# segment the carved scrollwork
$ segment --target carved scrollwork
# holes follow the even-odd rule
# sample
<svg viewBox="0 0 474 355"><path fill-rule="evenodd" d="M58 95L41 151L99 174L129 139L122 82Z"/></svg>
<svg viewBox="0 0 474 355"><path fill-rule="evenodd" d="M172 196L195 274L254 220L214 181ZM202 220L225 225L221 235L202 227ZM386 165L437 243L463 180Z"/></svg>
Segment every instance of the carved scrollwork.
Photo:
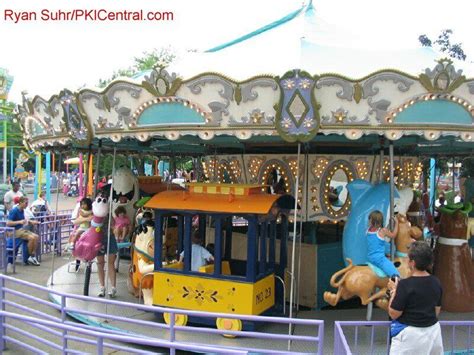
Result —
<svg viewBox="0 0 474 355"><path fill-rule="evenodd" d="M227 108L229 107L230 103L233 99L234 92L234 88L233 84L226 80L222 78L216 76L210 75L205 75L189 82L187 86L193 94L199 95L202 91L202 87L207 84L218 84L222 85L222 89L218 90L219 96L224 99L224 103L222 102L215 101L208 103L208 107L212 110L212 123L220 123L224 115L228 116L229 112Z"/></svg>
<svg viewBox="0 0 474 355"><path fill-rule="evenodd" d="M333 77L324 77L319 79L316 83L316 88L320 89L324 86L332 86L336 85L341 86L342 90L337 91L336 96L341 99L347 100L351 102L354 95L354 88L352 84L348 81L341 78Z"/></svg>
<svg viewBox="0 0 474 355"><path fill-rule="evenodd" d="M138 99L142 90L141 88L134 86L136 85L125 83L118 83L114 85L107 91L107 97L110 103L111 107L115 107L119 105L120 101L121 100L117 97L115 95L117 91L125 91L129 93L132 98Z"/></svg>
<svg viewBox="0 0 474 355"><path fill-rule="evenodd" d="M278 83L273 79L267 79L261 78L263 79L258 79L254 80L249 83L241 85L242 98L242 102L255 101L258 97L258 93L253 90L257 87L270 87L274 91L278 90Z"/></svg>
<svg viewBox="0 0 474 355"><path fill-rule="evenodd" d="M164 96L168 94L170 89L176 81L177 77L176 73L169 74L167 70L163 68L159 68L159 70L155 69L151 71L150 75L145 75L144 80L142 84L145 88L157 96Z"/></svg>
<svg viewBox="0 0 474 355"><path fill-rule="evenodd" d="M388 113L388 109L391 103L390 101L383 99L373 102L371 97L368 100L368 104L371 108L371 110L369 110L369 114L371 114L375 113L376 118L377 122L382 122L387 114Z"/></svg>
<svg viewBox="0 0 474 355"><path fill-rule="evenodd" d="M95 99L95 101L94 105L97 109L106 111L106 107L103 96L97 93L93 92L84 92L80 97L82 103L85 103L86 101L91 99Z"/></svg>
<svg viewBox="0 0 474 355"><path fill-rule="evenodd" d="M118 118L117 127L123 127L123 123L129 125L133 121L131 115L132 112L130 108L122 106L123 107L119 107L120 99L114 95L119 91L125 91L129 93L132 98L139 99L142 89L132 84L124 83L117 83L111 87L108 91L106 95L111 107L118 113Z"/></svg>
<svg viewBox="0 0 474 355"><path fill-rule="evenodd" d="M397 84L398 82L397 89L402 92L407 92L410 88L410 86L415 82L399 74L395 73L381 73L373 76L366 80L363 85L363 98L366 99L370 97L374 96L379 93L379 88L373 85L378 81L392 81Z"/></svg>
<svg viewBox="0 0 474 355"><path fill-rule="evenodd" d="M461 69L457 70L456 70L452 64L452 61L448 59L443 59L438 62L438 63L434 68L433 70L432 70L428 68L425 69L425 73L429 78L433 80L437 76L443 72L446 72L449 76L449 80L453 81L461 77L463 72Z"/></svg>
<svg viewBox="0 0 474 355"><path fill-rule="evenodd" d="M470 94L474 94L474 81L471 81L467 83L467 84L469 91Z"/></svg>

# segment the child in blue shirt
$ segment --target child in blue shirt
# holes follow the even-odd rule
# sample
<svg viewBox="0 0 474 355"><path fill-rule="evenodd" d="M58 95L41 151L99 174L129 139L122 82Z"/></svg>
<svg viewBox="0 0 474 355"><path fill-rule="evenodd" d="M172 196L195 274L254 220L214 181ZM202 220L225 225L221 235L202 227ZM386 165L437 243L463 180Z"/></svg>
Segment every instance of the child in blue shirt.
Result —
<svg viewBox="0 0 474 355"><path fill-rule="evenodd" d="M369 216L369 228L367 232L368 252L368 261L372 264L379 268L389 277L400 277L400 274L393 264L385 255L385 237L394 238L398 235L398 222L395 218L395 228L393 232L383 227L383 214L379 211L373 211Z"/></svg>

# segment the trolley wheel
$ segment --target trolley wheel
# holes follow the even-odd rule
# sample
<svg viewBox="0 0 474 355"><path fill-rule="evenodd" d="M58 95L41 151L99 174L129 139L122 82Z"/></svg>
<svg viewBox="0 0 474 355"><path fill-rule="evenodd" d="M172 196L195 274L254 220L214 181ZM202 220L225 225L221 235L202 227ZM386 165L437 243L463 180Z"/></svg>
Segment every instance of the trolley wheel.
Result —
<svg viewBox="0 0 474 355"><path fill-rule="evenodd" d="M216 323L216 325L219 330L223 330L240 331L242 330L242 323L240 319L219 318L217 318ZM225 337L231 338L235 338L237 336L230 334L221 334Z"/></svg>
<svg viewBox="0 0 474 355"><path fill-rule="evenodd" d="M175 325L178 326L186 326L186 325L188 321L188 316L183 314L175 314ZM171 314L166 312L163 315L165 323L169 325L170 324L170 320Z"/></svg>

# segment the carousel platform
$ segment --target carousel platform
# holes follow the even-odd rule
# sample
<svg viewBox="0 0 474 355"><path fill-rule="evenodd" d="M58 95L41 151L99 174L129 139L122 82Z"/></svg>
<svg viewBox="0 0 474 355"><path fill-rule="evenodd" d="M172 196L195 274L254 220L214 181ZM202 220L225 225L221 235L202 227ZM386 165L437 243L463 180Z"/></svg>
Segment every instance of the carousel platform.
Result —
<svg viewBox="0 0 474 355"><path fill-rule="evenodd" d="M78 299L67 299L67 307L79 310L81 312L68 312L69 316L82 323L115 332L122 332L139 336L167 339L169 335L167 330L144 325L139 327L134 324L112 319L116 316L130 318L136 320L162 323L161 316L154 313L128 307L123 307L116 305L107 305L93 301L98 299L99 286L97 270L94 263L92 270L89 290L90 300L86 302ZM317 319L324 320L324 346L323 353L333 353L334 333L334 320L359 321L366 319L366 308L349 309L303 310L296 312L296 317L303 319ZM270 341L263 339L241 338L225 338L218 334L204 334L190 332L178 331L175 339L198 344L211 344L223 346L238 347L245 346L270 350L284 350L287 343L286 341ZM79 271L75 272L73 264L68 263L55 270L53 278L55 284L51 285L51 276L48 282L48 287L56 291L80 295L83 295L85 272L85 265L81 265ZM119 273L117 273L117 295L114 300L139 304L139 300L130 293L127 285L128 279L127 271L128 265L127 260L122 260ZM259 332L287 334L289 326L281 324L264 324L258 328ZM451 313L443 312L440 318L444 320L465 320L474 318L474 313ZM296 342L292 345L291 352L312 352L311 344L302 342ZM296 325L294 329L294 334L303 335L315 335L315 330ZM387 314L378 308L373 310L372 320L387 320ZM51 293L50 298L56 305L61 303L60 297ZM98 313L104 315L104 317L82 314L83 311L87 313Z"/></svg>
<svg viewBox="0 0 474 355"><path fill-rule="evenodd" d="M99 285L97 267L93 264L89 289L90 301L68 298L66 307L80 310L79 312L69 311L68 315L75 320L88 325L102 328L108 331L117 331L140 336L168 339L170 333L165 329L143 326L138 329L136 324L132 324L108 318L116 316L130 318L136 320L163 323L161 315L156 313L148 312L138 309L113 305L107 305L94 301L98 299ZM242 338L226 338L218 334L204 334L189 332L177 331L175 339L198 344L210 344L222 346L239 347L245 346L257 349L277 350L284 351L286 347L287 341L269 341L264 339ZM48 281L48 287L59 292L83 295L85 272L85 265L81 265L77 273L74 266L72 261L56 269L53 278L55 284L51 285L51 276ZM333 326L336 313L329 311L303 311L297 313L297 317L303 319L319 319L326 318L324 334L324 348L323 353L331 353L333 345ZM117 296L112 300L139 304L139 299L130 293L127 285L128 279L127 271L128 267L128 260L122 260L119 273L117 273ZM274 324L264 324L258 327L258 332L264 332L282 334L288 334L288 325L272 323ZM295 352L303 352L310 353L314 352L313 344L302 342L293 342L291 350ZM295 325L293 334L317 336L317 329L310 329L306 326ZM50 293L49 297L55 304L61 304L60 296ZM83 311L89 313L99 313L105 317L99 317L95 315L84 315ZM359 319L356 315L359 311L352 314L348 319ZM331 314L333 319L328 319Z"/></svg>

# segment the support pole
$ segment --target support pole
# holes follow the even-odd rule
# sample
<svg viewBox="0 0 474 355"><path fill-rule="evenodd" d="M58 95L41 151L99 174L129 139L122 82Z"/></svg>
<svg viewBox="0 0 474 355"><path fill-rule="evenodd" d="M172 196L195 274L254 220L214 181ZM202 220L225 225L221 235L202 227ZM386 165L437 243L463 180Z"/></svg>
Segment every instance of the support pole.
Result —
<svg viewBox="0 0 474 355"><path fill-rule="evenodd" d="M3 138L4 142L3 155L3 183L6 183L7 177L7 144L8 128L7 121L5 118L3 121ZM13 175L12 177L11 176L13 182Z"/></svg>
<svg viewBox="0 0 474 355"><path fill-rule="evenodd" d="M294 206L293 229L292 251L291 270L290 294L290 298L289 319L293 318L293 310L294 288L294 284L295 258L296 240L298 208L299 181L300 169L300 161L301 145L299 142L298 144L297 161L296 178L294 194L295 201ZM290 336L292 332L292 324L290 324L288 332ZM290 350L291 345L291 341L288 341L288 350Z"/></svg>
<svg viewBox="0 0 474 355"><path fill-rule="evenodd" d="M35 175L34 194L34 200L38 199L38 194L40 189L41 183L41 152L36 152L35 163Z"/></svg>
<svg viewBox="0 0 474 355"><path fill-rule="evenodd" d="M14 179L14 151L13 147L11 148L10 149L10 176L12 182Z"/></svg>
<svg viewBox="0 0 474 355"><path fill-rule="evenodd" d="M104 261L105 265L104 266L105 288L108 293L109 270L108 261L110 250L111 228L107 228L107 245L106 256L107 260ZM114 179L112 179L112 183L110 184L109 203L109 211L108 226L112 226L112 205L113 199L112 197L113 193ZM112 176L115 177L116 166L115 168L116 160L116 146L114 146L113 153L113 159ZM107 312L107 305L106 307L106 314ZM111 266L114 267L116 266Z"/></svg>
<svg viewBox="0 0 474 355"><path fill-rule="evenodd" d="M89 156L87 179L86 189L85 196L92 196L94 187L94 180L93 175L94 177L93 166L93 159L94 157L92 153L90 153L90 158Z"/></svg>
<svg viewBox="0 0 474 355"><path fill-rule="evenodd" d="M380 154L379 169L379 180L378 178L379 183L381 183L383 179L383 174L384 156L384 148L385 147L381 146Z"/></svg>
<svg viewBox="0 0 474 355"><path fill-rule="evenodd" d="M59 184L58 187L56 191L56 196L55 207L54 212L52 211L54 214L54 225L56 229L56 230L55 234L53 238L54 244L53 249L52 257L51 272L51 281L50 286L54 286L54 276L55 258L56 252L58 252L59 253L61 245L59 240L61 236L60 232L60 228L57 223L58 219L58 204L60 191L59 188ZM61 153L59 153L58 166L58 171L61 171ZM57 248L57 251L55 250L54 249L55 248Z"/></svg>
<svg viewBox="0 0 474 355"><path fill-rule="evenodd" d="M101 154L102 142L103 141L99 140L98 149L98 151L96 155L96 166L95 177L93 193L94 197L97 193L97 188L100 176L99 174L100 160Z"/></svg>
<svg viewBox="0 0 474 355"><path fill-rule="evenodd" d="M430 158L430 188L429 192L430 202L430 209L433 216L434 216L434 210L435 206L434 202L435 200L436 180L436 161L434 158Z"/></svg>
<svg viewBox="0 0 474 355"><path fill-rule="evenodd" d="M81 198L87 197L88 193L88 187L92 178L90 174L90 167L92 156L92 145L89 145L89 147L87 157L86 166L84 170L83 189L82 194L80 194Z"/></svg>
<svg viewBox="0 0 474 355"><path fill-rule="evenodd" d="M390 230L393 230L394 226L393 217L394 219L394 188L395 190L394 181L394 150L393 143L394 142L390 141L389 148L390 171L390 201L389 220L389 224ZM394 239L391 239L390 246L390 250L391 260L394 260L395 254L395 248Z"/></svg>
<svg viewBox="0 0 474 355"><path fill-rule="evenodd" d="M453 190L453 194L454 198L456 197L455 178L455 169L456 161L455 157L453 157L453 161L452 162L453 166L452 171L453 176L452 177Z"/></svg>
<svg viewBox="0 0 474 355"><path fill-rule="evenodd" d="M79 155L79 196L83 197L83 187L84 179L83 175L84 171L83 162L83 155L81 152Z"/></svg>
<svg viewBox="0 0 474 355"><path fill-rule="evenodd" d="M46 159L45 164L46 162L45 170L46 168L46 198L49 204L50 202L51 204L51 153L49 152L48 151L45 155Z"/></svg>

